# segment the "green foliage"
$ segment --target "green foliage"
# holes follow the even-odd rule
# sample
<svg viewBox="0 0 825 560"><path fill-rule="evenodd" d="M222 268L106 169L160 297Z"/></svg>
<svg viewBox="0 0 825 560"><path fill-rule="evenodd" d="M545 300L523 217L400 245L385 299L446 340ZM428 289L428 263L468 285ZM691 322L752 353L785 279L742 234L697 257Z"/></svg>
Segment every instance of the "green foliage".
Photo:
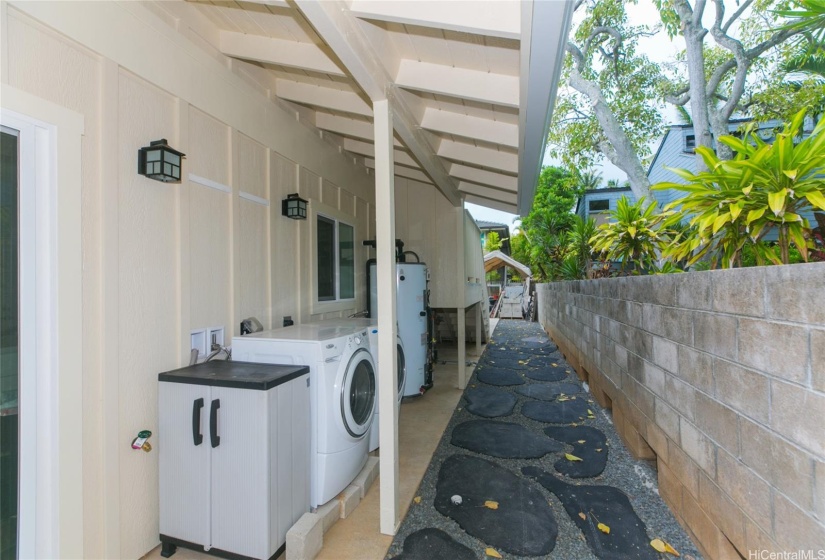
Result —
<svg viewBox="0 0 825 560"><path fill-rule="evenodd" d="M596 234L596 228L595 221L591 218L585 220L576 215L573 226L568 233L568 246L579 272L577 277L584 278L592 278L593 247L590 242L591 238Z"/></svg>
<svg viewBox="0 0 825 560"><path fill-rule="evenodd" d="M661 226L670 213L658 213L655 201L645 205L644 197L632 205L624 195L617 203L617 209L611 213L611 222L600 226L595 234L590 240L595 251L601 252L606 258L616 261L621 261L621 269L637 272L647 271L654 268L660 252L669 242L669 232Z"/></svg>
<svg viewBox="0 0 825 560"><path fill-rule="evenodd" d="M812 208L825 210L825 181L821 178L825 168L825 117L821 120L809 137L800 141L805 113L804 109L784 126L771 145L767 145L757 136L746 132L745 137L724 136L717 139L735 152L734 159L727 161L720 160L712 150L698 146L697 151L707 164L708 171L696 174L683 169L671 169L688 183L659 183L653 190L673 189L685 192L686 196L668 205L665 211L680 210L666 222L671 224L690 216L690 229L675 238L663 252L666 257L687 260L689 265L705 257L710 258L712 268L718 264L725 268L742 265L742 251L746 244L751 244L756 263L790 263L790 246L796 247L802 259L807 260L809 247L814 247L810 238L810 225L799 213ZM779 254L763 239L772 230L777 230Z"/></svg>
<svg viewBox="0 0 825 560"><path fill-rule="evenodd" d="M485 235L484 254L489 253L498 250L500 250L503 242L500 238L499 234L494 231L490 231Z"/></svg>

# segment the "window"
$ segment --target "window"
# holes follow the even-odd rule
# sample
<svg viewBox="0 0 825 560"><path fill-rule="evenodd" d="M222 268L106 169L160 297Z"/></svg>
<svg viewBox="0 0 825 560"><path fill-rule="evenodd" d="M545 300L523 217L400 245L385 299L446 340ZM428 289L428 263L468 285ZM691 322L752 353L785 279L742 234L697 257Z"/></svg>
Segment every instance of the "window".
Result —
<svg viewBox="0 0 825 560"><path fill-rule="evenodd" d="M602 199L598 200L589 200L589 212L600 212L609 210L609 199Z"/></svg>
<svg viewBox="0 0 825 560"><path fill-rule="evenodd" d="M695 135L685 135L685 145L684 152L689 153L695 153L696 143Z"/></svg>
<svg viewBox="0 0 825 560"><path fill-rule="evenodd" d="M331 302L355 298L355 242L353 226L317 213L316 217L317 285L317 296L319 302Z"/></svg>

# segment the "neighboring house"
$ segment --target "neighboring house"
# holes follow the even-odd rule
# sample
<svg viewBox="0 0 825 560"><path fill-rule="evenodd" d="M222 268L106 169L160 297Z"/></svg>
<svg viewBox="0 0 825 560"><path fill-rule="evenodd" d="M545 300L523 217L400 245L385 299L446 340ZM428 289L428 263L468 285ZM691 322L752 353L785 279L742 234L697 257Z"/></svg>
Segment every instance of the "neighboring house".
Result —
<svg viewBox="0 0 825 560"><path fill-rule="evenodd" d="M578 199L575 210L575 213L583 219L593 218L597 226L609 222L610 212L615 211L617 206L617 202L623 195L635 203L635 197L632 192L630 187L615 187L613 188L604 188L590 189L584 192L583 196Z"/></svg>
<svg viewBox="0 0 825 560"><path fill-rule="evenodd" d="M482 248L485 247L488 234L492 232L497 233L502 243L500 249L505 255L510 255L510 231L508 225L494 222L482 221L475 221L481 233L481 242Z"/></svg>
<svg viewBox="0 0 825 560"><path fill-rule="evenodd" d="M393 248L398 237L430 267L430 306L453 311L462 323L472 308L482 316L484 272L478 230L464 208L465 201L525 216L532 205L560 73L561 57L526 54L563 52L574 2L495 2L442 0L423 9L408 2L363 2L358 11L341 1L167 2L0 2L1 214L20 211L14 233L20 241L19 259L0 254L0 262L18 268L2 278L22 278L18 297L3 283L1 296L15 298L19 319L8 321L0 338L3 498L0 513L0 558L141 558L158 544L158 450L171 449L158 431L158 373L189 364L191 344L208 331L229 344L243 319L255 315L266 328L346 317L367 308L366 261L376 255L390 294L395 283ZM397 446L384 446L381 453L380 529L391 535L399 525ZM180 181L158 182L138 173L138 151L163 138L180 153L167 164ZM472 371L465 369L464 330L458 330L457 386L463 389ZM150 455L129 446L140 430L151 430L156 448ZM285 215L281 204L295 192L307 203L293 220ZM392 433L395 415L381 415L382 434ZM379 320L388 342L394 328L388 314ZM394 356L381 354L378 368L395 369ZM20 464L17 485L6 466ZM394 407L394 396L388 392L381 408ZM377 253L362 242L377 239Z"/></svg>

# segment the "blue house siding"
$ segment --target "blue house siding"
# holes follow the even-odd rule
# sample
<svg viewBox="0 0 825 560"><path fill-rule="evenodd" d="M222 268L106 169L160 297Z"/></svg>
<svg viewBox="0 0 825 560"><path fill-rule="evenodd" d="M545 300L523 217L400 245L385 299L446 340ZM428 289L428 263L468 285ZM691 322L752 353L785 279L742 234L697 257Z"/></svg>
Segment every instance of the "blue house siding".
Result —
<svg viewBox="0 0 825 560"><path fill-rule="evenodd" d="M599 214L615 211L617 207L617 202L622 196L626 196L631 202L637 201L629 187L619 187L617 188L607 188L587 190L577 203L576 212L582 219L586 219L592 215L595 219ZM607 200L607 209L590 212L591 202L601 202Z"/></svg>

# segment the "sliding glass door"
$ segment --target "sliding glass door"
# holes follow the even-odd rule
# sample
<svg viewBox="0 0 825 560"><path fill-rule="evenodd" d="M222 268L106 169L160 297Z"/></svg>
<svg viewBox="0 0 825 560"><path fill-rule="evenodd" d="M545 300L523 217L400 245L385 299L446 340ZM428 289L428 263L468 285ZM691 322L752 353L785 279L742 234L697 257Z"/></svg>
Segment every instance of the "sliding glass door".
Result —
<svg viewBox="0 0 825 560"><path fill-rule="evenodd" d="M19 276L18 257L19 233L18 222L19 166L19 137L16 131L2 127L0 131L0 558L17 558L18 522L19 409L18 400L19 372L18 352L19 312L18 281Z"/></svg>

